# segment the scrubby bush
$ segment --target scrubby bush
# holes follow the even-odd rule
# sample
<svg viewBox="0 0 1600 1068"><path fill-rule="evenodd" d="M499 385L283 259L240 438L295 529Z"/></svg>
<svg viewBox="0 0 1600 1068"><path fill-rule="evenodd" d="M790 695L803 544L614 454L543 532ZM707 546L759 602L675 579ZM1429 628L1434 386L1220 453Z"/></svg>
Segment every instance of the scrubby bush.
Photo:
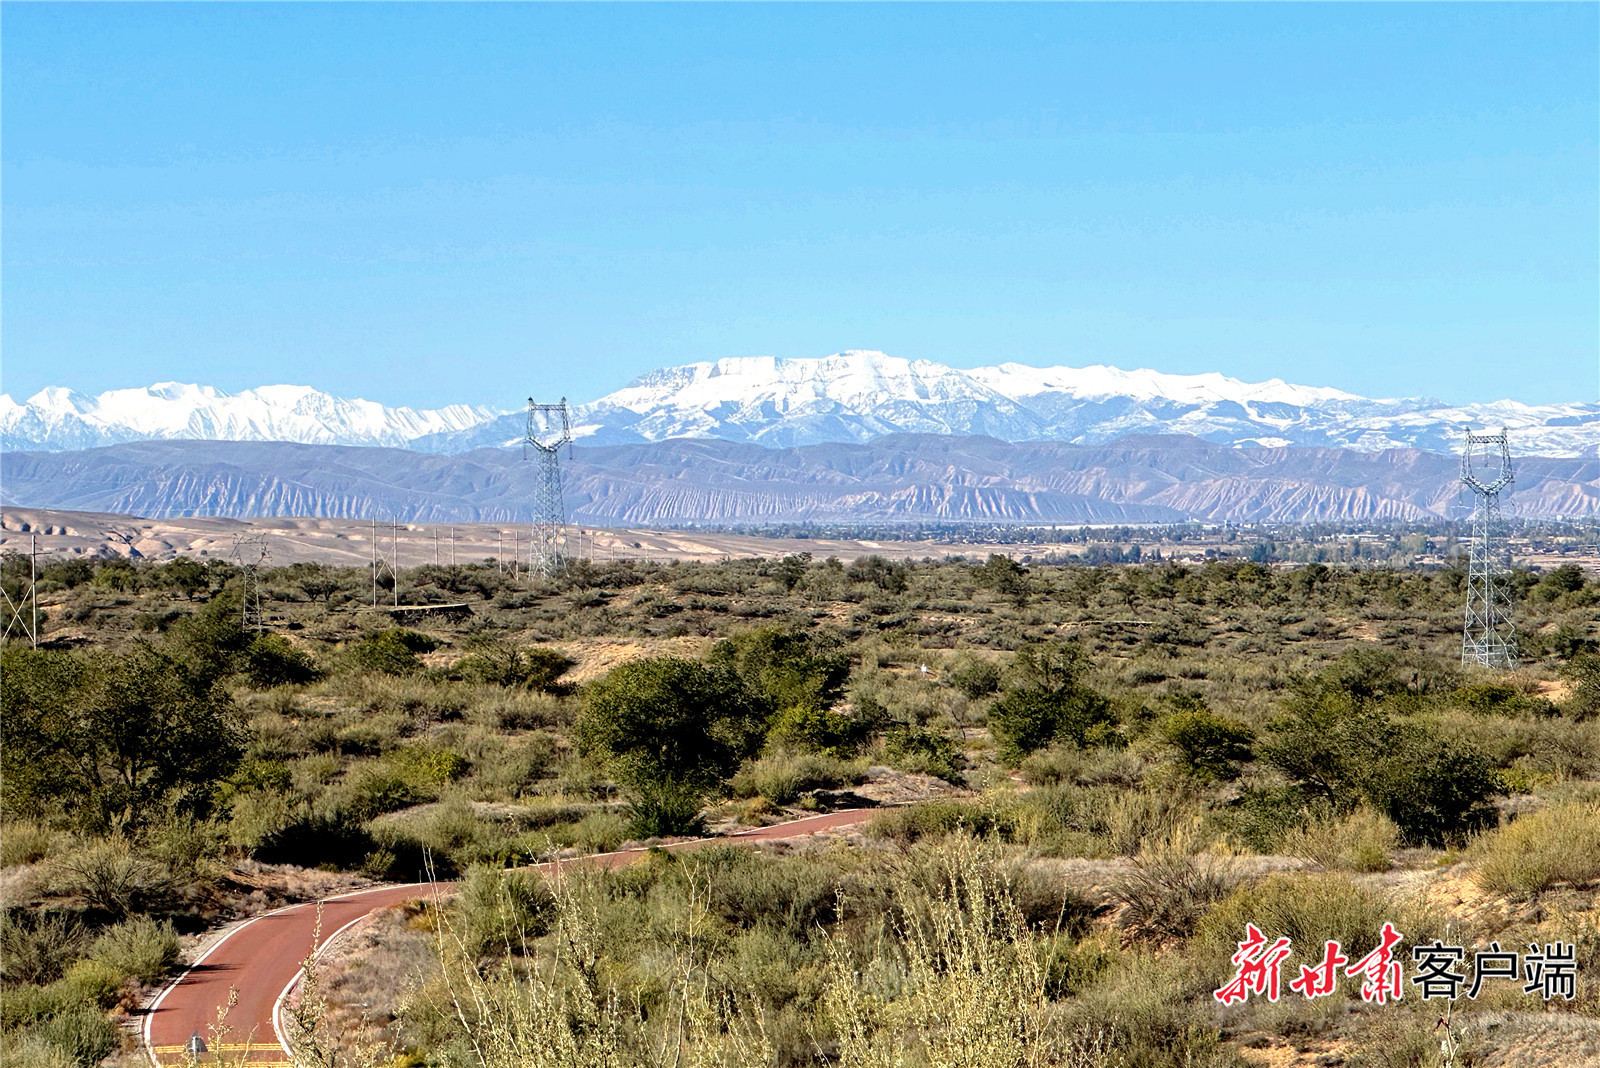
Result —
<svg viewBox="0 0 1600 1068"><path fill-rule="evenodd" d="M1188 937L1215 902L1222 900L1237 882L1227 858L1202 851L1192 828L1183 828L1163 836L1135 855L1132 870L1116 882L1111 893L1124 904L1118 923L1134 935L1159 940Z"/></svg>
<svg viewBox="0 0 1600 1068"><path fill-rule="evenodd" d="M1254 733L1248 726L1234 719L1218 715L1201 706L1182 708L1168 716L1160 725L1160 735L1177 751L1180 761L1189 772L1201 778L1231 780L1239 777L1241 764L1251 759Z"/></svg>
<svg viewBox="0 0 1600 1068"><path fill-rule="evenodd" d="M667 778L636 782L627 806L630 833L637 838L696 835L704 829L701 813L705 796L703 788L698 785Z"/></svg>
<svg viewBox="0 0 1600 1068"><path fill-rule="evenodd" d="M88 951L89 959L105 965L118 975L134 978L142 983L152 983L169 972L178 962L180 949L177 936L170 922L159 922L147 916L134 917L106 931L95 940Z"/></svg>
<svg viewBox="0 0 1600 1068"><path fill-rule="evenodd" d="M1561 882L1582 886L1600 881L1600 804L1592 802L1569 802L1519 817L1507 825L1476 840L1469 853L1478 883L1490 892L1523 896L1535 895Z"/></svg>
<svg viewBox="0 0 1600 1068"><path fill-rule="evenodd" d="M126 838L115 837L92 841L51 861L49 874L52 887L56 892L79 898L88 906L114 917L121 917L159 907L169 896L173 888L169 874L163 866L139 850Z"/></svg>
<svg viewBox="0 0 1600 1068"><path fill-rule="evenodd" d="M865 776L860 765L817 753L791 753L779 751L770 753L740 769L730 784L731 793L738 797L760 796L778 806L791 804L804 792L821 789L832 789L861 782Z"/></svg>
<svg viewBox="0 0 1600 1068"><path fill-rule="evenodd" d="M414 631L396 628L368 635L349 648L348 655L350 661L357 669L395 676L409 675L421 670L422 664L418 654L432 651L438 646L434 640Z"/></svg>
<svg viewBox="0 0 1600 1068"><path fill-rule="evenodd" d="M962 773L967 762L954 740L944 733L926 728L909 725L899 725L886 732L882 758L890 766L902 771L932 775L958 785L964 781Z"/></svg>
<svg viewBox="0 0 1600 1068"><path fill-rule="evenodd" d="M459 893L453 905L462 937L469 956L521 954L533 941L546 933L553 918L555 902L544 877L528 872L514 872L474 865L459 883Z"/></svg>
<svg viewBox="0 0 1600 1068"><path fill-rule="evenodd" d="M7 909L0 917L0 975L6 982L43 985L53 982L63 975L67 966L81 953L86 943L85 931L77 920L50 913L31 913L18 909Z"/></svg>
<svg viewBox="0 0 1600 1068"><path fill-rule="evenodd" d="M263 634L253 640L244 653L242 671L252 684L260 689L283 685L310 683L319 675L310 653L298 648L282 635Z"/></svg>
<svg viewBox="0 0 1600 1068"><path fill-rule="evenodd" d="M1328 811L1287 833L1282 846L1284 853L1311 861L1327 871L1351 871L1363 873L1386 871L1391 865L1393 852L1399 843L1399 828L1385 815L1364 806L1344 815Z"/></svg>

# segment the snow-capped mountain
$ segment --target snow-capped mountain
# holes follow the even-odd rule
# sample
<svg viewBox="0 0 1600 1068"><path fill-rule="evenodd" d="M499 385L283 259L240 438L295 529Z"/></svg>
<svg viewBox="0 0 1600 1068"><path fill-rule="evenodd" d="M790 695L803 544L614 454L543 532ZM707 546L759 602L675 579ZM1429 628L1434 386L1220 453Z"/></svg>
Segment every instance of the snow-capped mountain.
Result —
<svg viewBox="0 0 1600 1068"><path fill-rule="evenodd" d="M1189 434L1217 444L1242 447L1333 446L1373 451L1405 446L1446 453L1457 450L1463 427L1509 427L1516 455L1593 456L1600 452L1600 403L1532 406L1509 400L1453 407L1431 399L1369 399L1331 388L1300 386L1276 380L1252 384L1218 374L1180 375L1099 366L1037 368L1011 363L965 370L868 351L849 351L817 359L732 358L653 371L615 392L574 408L575 434L590 444L627 444L679 438L710 438L780 447L867 441L893 433L983 435L1004 440L1097 444L1134 433ZM442 454L521 442L526 423L519 409L458 406L428 412L336 398L302 386L270 386L230 396L206 387L165 384L145 390L118 390L91 399L59 389L45 390L22 405L0 395L0 440L7 449L62 450L154 438L200 438L398 446Z"/></svg>
<svg viewBox="0 0 1600 1068"><path fill-rule="evenodd" d="M1036 368L1010 363L967 370L864 351L851 351L819 359L738 358L655 371L577 411L578 432L605 444L708 436L775 446L869 440L890 433L980 434L1011 441L1050 440L1092 445L1133 433L1189 434L1220 444L1239 446L1329 445L1375 451L1399 446L1440 452L1455 451L1464 425L1512 428L1518 453L1555 456L1593 454L1600 443L1600 404L1532 406L1508 401L1451 408L1434 399L1369 399L1331 388L1294 385L1278 380L1252 384L1218 374L1177 375L1102 366ZM493 427L472 432L486 445Z"/></svg>
<svg viewBox="0 0 1600 1068"><path fill-rule="evenodd" d="M62 388L47 388L20 405L7 395L0 395L0 445L8 449L76 450L138 440L173 439L264 441L403 447L422 436L466 430L501 415L501 410L478 406L457 405L430 411L387 407L376 402L336 397L305 386L276 385L229 394L208 386L162 383L143 389L114 390L90 397Z"/></svg>

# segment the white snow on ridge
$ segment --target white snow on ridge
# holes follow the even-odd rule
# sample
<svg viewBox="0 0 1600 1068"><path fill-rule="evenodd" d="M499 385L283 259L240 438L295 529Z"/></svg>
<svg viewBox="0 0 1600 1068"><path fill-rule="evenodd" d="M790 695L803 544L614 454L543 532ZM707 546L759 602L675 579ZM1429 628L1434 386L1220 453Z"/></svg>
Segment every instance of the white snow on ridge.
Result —
<svg viewBox="0 0 1600 1068"><path fill-rule="evenodd" d="M456 405L432 411L388 407L371 401L335 397L306 386L285 385L267 386L231 394L210 387L178 383L159 383L147 388L112 390L91 398L60 387L46 388L20 405L7 396L0 396L0 426L7 448L30 447L79 448L148 439L281 440L313 444L381 445L401 448L424 434L465 430L503 413L483 406Z"/></svg>
<svg viewBox="0 0 1600 1068"><path fill-rule="evenodd" d="M1213 372L1189 375L1168 374L1145 369L1126 371L1101 364L1078 368L1063 366L1040 368L1006 362L996 366L971 369L967 375L1014 400L1046 393L1061 393L1085 399L1128 397L1143 400L1165 400L1201 404L1227 399L1235 402L1258 401L1303 406L1331 401L1358 401L1367 399L1332 388L1291 385L1278 378L1259 383L1249 383Z"/></svg>
<svg viewBox="0 0 1600 1068"><path fill-rule="evenodd" d="M574 436L602 445L683 437L715 438L777 446L868 440L894 433L980 434L1013 441L1053 440L1093 445L1126 434L1191 434L1218 444L1242 447L1333 446L1368 450L1416 448L1445 452L1458 449L1463 427L1509 427L1518 455L1574 456L1600 453L1600 404L1530 405L1508 400L1451 407L1430 399L1368 399L1333 388L1294 385L1278 379L1253 384L1216 373L1181 375L1101 366L1036 368L1013 363L967 370L860 349L815 359L731 358L657 370L573 411ZM148 439L278 440L314 444L377 445L450 453L517 443L523 434L517 410L463 405L423 411L331 396L307 386L275 385L229 394L208 386L162 383L143 389L113 390L92 398L58 386L43 390L23 404L0 394L0 445L7 449L77 449Z"/></svg>

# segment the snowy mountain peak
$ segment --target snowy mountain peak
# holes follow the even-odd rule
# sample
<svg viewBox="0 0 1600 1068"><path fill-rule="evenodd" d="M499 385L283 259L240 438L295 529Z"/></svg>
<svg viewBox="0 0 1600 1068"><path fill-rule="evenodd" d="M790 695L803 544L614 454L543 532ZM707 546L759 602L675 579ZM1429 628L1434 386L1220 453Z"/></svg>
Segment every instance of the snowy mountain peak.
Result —
<svg viewBox="0 0 1600 1068"><path fill-rule="evenodd" d="M342 399L301 384L266 386L231 394L209 386L164 381L145 388L110 390L92 398L58 386L42 390L21 405L8 396L0 396L0 443L7 449L79 449L149 439L284 440L315 444L375 445L405 447L413 440L431 434L463 431L501 415L501 409L459 405L435 411L389 408L372 401Z"/></svg>
<svg viewBox="0 0 1600 1068"><path fill-rule="evenodd" d="M1250 447L1337 446L1373 451L1403 446L1450 453L1459 447L1462 427L1509 427L1518 455L1593 456L1600 448L1600 404L1532 405L1507 400L1452 408L1430 399L1369 399L1333 388L1296 385L1280 379L1251 383L1217 373L1183 375L1099 365L1040 367L1011 363L964 369L867 350L850 350L819 358L733 357L652 371L594 402L574 406L574 435L596 445L697 437L786 446L865 441L895 433L989 436L1010 441L1052 440L1095 445L1127 434L1191 434L1219 444ZM22 405L0 394L0 444L9 449L75 449L146 439L280 440L313 444L378 445L447 453L519 443L525 431L520 410L461 405L425 411L333 396L305 385L273 385L230 394L208 386L168 382L87 397L60 387L43 390Z"/></svg>

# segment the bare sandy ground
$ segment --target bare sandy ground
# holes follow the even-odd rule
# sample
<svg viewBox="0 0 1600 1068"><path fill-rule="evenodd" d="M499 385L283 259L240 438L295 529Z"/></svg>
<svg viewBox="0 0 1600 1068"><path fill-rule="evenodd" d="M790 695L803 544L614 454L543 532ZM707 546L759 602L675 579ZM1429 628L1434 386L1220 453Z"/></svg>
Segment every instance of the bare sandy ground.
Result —
<svg viewBox="0 0 1600 1068"><path fill-rule="evenodd" d="M268 518L244 520L203 517L152 519L122 515L8 507L0 516L0 552L29 552L31 535L43 560L75 556L119 555L162 561L181 556L232 559L236 538L264 534L272 565L310 561L347 566L367 565L376 553L400 567L528 558L528 527L486 524L426 525L311 518ZM625 558L712 562L735 558L772 558L808 551L818 560L833 556L845 561L872 554L894 559L964 555L984 558L991 552L1040 555L1065 546L984 544L782 538L675 531L568 527L567 552L599 562Z"/></svg>

